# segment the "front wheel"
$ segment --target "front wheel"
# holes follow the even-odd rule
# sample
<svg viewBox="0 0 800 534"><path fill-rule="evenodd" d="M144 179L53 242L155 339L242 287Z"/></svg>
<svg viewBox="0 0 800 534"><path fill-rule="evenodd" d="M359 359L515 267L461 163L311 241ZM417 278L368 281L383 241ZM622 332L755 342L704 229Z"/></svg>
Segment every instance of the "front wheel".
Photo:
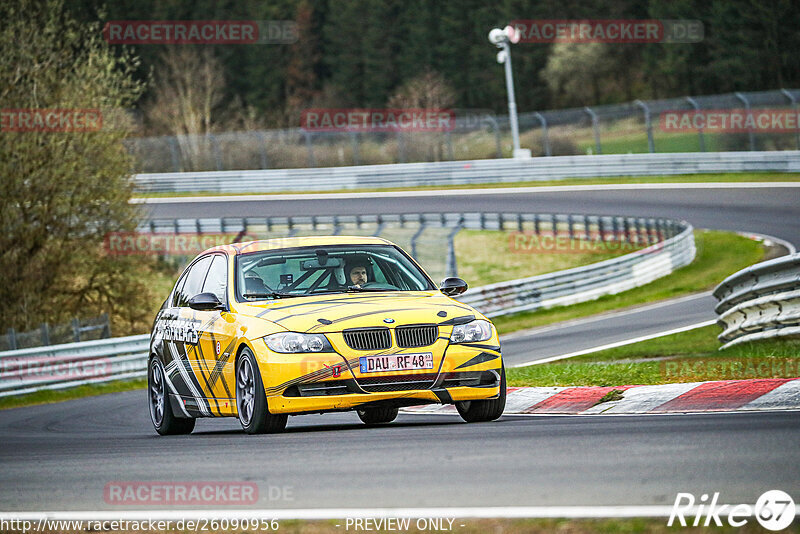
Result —
<svg viewBox="0 0 800 534"><path fill-rule="evenodd" d="M148 390L149 410L152 422L157 432L161 435L171 435L190 434L194 428L196 420L192 418L178 418L173 413L169 401L169 395L164 368L159 359L152 358L148 367Z"/></svg>
<svg viewBox="0 0 800 534"><path fill-rule="evenodd" d="M462 401L454 403L459 414L467 423L492 421L498 419L502 414L505 407L507 394L506 379L504 367L501 367L500 393L497 399L469 401Z"/></svg>
<svg viewBox="0 0 800 534"><path fill-rule="evenodd" d="M268 410L264 387L257 363L253 353L247 347L242 351L237 369L236 390L237 413L240 422L246 434L278 433L286 427L288 416L284 414L280 415L270 414Z"/></svg>
<svg viewBox="0 0 800 534"><path fill-rule="evenodd" d="M396 407L391 407L387 408L377 408L361 409L357 410L357 413L362 422L368 425L374 425L392 422L397 416L400 409Z"/></svg>

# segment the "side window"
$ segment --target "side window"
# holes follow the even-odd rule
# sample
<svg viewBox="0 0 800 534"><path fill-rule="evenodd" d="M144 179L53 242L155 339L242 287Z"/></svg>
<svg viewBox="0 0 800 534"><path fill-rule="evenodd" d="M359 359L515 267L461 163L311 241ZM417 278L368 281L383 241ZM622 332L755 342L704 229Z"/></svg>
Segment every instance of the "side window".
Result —
<svg viewBox="0 0 800 534"><path fill-rule="evenodd" d="M225 256L219 255L214 255L209 271L201 292L209 292L215 294L222 303L226 302L227 274L227 260Z"/></svg>
<svg viewBox="0 0 800 534"><path fill-rule="evenodd" d="M174 292L172 296L171 307L178 307L186 304L182 300L182 290L185 284L187 277L187 273L183 273L183 276L179 280L177 284Z"/></svg>
<svg viewBox="0 0 800 534"><path fill-rule="evenodd" d="M174 306L184 307L188 305L188 301L196 295L202 292L202 287L212 258L209 256L200 260L191 267L189 271L185 276L185 282L182 282L176 293L174 302Z"/></svg>

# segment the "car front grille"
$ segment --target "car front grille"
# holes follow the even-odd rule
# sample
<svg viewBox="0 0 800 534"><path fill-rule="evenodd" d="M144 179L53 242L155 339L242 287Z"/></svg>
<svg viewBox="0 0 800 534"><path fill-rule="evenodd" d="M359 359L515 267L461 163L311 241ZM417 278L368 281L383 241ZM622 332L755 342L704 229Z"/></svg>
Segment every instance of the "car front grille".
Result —
<svg viewBox="0 0 800 534"><path fill-rule="evenodd" d="M351 349L364 351L369 350L384 350L391 347L391 335L388 328L364 328L360 329L351 329L343 331L343 336L346 343Z"/></svg>
<svg viewBox="0 0 800 534"><path fill-rule="evenodd" d="M438 336L438 326L434 325L418 325L416 326L405 326L397 327L395 331L396 340L399 347L405 348L422 347L432 345L436 340Z"/></svg>
<svg viewBox="0 0 800 534"><path fill-rule="evenodd" d="M436 373L422 373L416 374L374 377L359 377L357 380L360 387L365 391L372 393L429 389L433 384L438 374Z"/></svg>

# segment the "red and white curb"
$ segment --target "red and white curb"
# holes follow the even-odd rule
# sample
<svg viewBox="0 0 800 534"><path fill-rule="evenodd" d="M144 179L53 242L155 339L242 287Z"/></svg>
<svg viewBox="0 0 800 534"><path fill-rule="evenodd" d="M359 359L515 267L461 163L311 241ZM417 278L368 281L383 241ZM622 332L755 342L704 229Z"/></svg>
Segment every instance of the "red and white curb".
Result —
<svg viewBox="0 0 800 534"><path fill-rule="evenodd" d="M800 378L776 379L735 380L655 385L633 385L609 387L532 387L508 388L508 395L504 414L641 414L776 410L800 410ZM426 405L404 408L402 412L421 414L457 414L455 405ZM613 390L621 391L622 399L599 402Z"/></svg>

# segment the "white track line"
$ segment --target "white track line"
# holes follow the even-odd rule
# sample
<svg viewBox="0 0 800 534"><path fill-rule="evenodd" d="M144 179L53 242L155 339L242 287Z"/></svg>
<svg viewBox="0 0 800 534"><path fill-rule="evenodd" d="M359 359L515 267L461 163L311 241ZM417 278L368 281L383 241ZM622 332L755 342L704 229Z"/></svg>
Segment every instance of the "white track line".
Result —
<svg viewBox="0 0 800 534"><path fill-rule="evenodd" d="M464 189L421 190L399 191L388 190L384 191L340 193L312 193L231 195L176 197L139 197L131 199L129 203L140 204L203 203L220 202L284 201L289 200L326 200L376 198L464 196L568 192L618 190L665 189L739 189L800 188L800 182L713 182L701 183L691 182L689 183L640 183L618 184L599 184L556 186L535 186L500 188L496 187Z"/></svg>
<svg viewBox="0 0 800 534"><path fill-rule="evenodd" d="M596 506L523 506L467 507L395 508L334 508L302 509L174 510L78 511L38 511L0 512L0 520L38 521L57 520L111 521L116 520L138 521L159 520L171 520L232 519L319 520L369 518L373 519L388 518L575 518L620 518L669 517L672 511L672 505L600 505ZM690 510L685 517L694 517L696 510Z"/></svg>
<svg viewBox="0 0 800 534"><path fill-rule="evenodd" d="M564 321L540 327L518 331L505 335L501 336L501 342L514 339L536 335L546 332L563 328L581 325L603 320L642 312L669 306L688 301L709 297L713 294L711 291L701 293L697 293L686 296L661 301L645 305L634 306L618 311L614 311L597 314L587 317Z"/></svg>
<svg viewBox="0 0 800 534"><path fill-rule="evenodd" d="M717 320L714 319L674 329L629 339L570 353L532 361L511 366L515 368L536 365L573 357L640 342L652 339L695 329L716 324Z"/></svg>

